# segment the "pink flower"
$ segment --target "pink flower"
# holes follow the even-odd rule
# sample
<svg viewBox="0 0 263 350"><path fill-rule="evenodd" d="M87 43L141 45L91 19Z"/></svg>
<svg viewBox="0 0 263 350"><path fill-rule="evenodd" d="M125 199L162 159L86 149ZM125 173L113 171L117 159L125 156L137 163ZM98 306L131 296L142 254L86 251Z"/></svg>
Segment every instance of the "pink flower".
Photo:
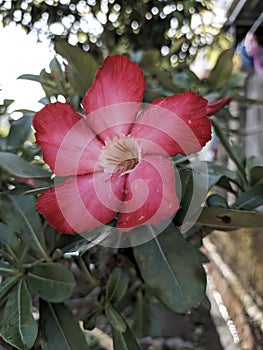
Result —
<svg viewBox="0 0 263 350"><path fill-rule="evenodd" d="M92 86L87 92L82 102L85 116L75 112L69 105L60 103L48 104L34 116L33 125L36 131L36 141L42 149L44 160L55 174L64 178L63 182L57 184L40 195L36 204L39 211L51 225L60 231L71 234L77 232L90 231L117 218L117 227L122 230L130 230L141 225L156 224L173 216L180 206L176 192L174 167L169 157L179 153L187 155L199 151L211 137L211 123L207 116L223 107L225 102L212 106L202 97L190 91L180 94L156 100L141 111L145 82L142 71L139 66L124 56L114 55L106 58L98 71Z"/></svg>

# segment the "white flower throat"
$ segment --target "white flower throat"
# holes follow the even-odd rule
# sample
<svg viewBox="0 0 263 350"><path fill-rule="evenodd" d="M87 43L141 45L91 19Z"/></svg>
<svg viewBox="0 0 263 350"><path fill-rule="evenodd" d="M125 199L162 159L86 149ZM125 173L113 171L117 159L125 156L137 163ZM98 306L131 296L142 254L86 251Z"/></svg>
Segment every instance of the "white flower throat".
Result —
<svg viewBox="0 0 263 350"><path fill-rule="evenodd" d="M127 173L133 170L137 165L140 161L141 157L141 152L140 148L135 140L131 137L122 136L124 137L118 139L114 139L110 141L106 141L106 145L103 148L99 158L100 165L104 168L104 172L111 173L121 172L122 175Z"/></svg>

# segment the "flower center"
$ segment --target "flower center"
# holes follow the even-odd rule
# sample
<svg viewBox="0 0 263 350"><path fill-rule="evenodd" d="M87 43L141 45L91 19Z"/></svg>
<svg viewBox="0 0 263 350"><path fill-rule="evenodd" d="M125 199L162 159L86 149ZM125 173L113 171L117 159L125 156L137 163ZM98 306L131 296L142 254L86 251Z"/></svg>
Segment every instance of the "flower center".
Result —
<svg viewBox="0 0 263 350"><path fill-rule="evenodd" d="M109 173L113 173L120 172L123 174L127 173L131 171L136 167L139 162L141 158L141 152L139 147L137 143L133 138L124 136L123 138L111 140L112 141L106 141L106 146L104 146L100 155L99 160L100 164L104 169L105 172Z"/></svg>

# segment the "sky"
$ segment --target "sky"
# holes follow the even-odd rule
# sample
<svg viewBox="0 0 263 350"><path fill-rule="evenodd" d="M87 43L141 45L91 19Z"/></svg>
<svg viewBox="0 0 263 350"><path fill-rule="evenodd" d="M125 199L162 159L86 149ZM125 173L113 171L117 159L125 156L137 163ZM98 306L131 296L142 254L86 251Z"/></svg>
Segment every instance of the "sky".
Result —
<svg viewBox="0 0 263 350"><path fill-rule="evenodd" d="M48 67L49 63L54 55L53 51L46 45L37 42L37 37L32 33L27 35L21 28L14 25L10 25L4 28L0 24L0 45L1 49L0 60L0 105L4 99L14 99L15 103L11 107L11 111L18 109L28 109L36 111L40 109L42 106L38 101L45 96L40 84L39 83L25 80L17 80L18 77L23 74L39 74L42 69Z"/></svg>

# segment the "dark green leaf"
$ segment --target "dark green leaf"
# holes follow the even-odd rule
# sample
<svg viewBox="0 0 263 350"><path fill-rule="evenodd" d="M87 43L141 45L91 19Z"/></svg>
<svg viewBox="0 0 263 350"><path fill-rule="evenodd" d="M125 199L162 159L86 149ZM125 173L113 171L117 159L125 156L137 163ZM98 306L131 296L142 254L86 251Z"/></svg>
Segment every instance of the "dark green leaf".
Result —
<svg viewBox="0 0 263 350"><path fill-rule="evenodd" d="M84 335L81 330L78 322L73 315L64 304L53 304L40 300L40 334L42 349L45 350L88 350L89 348L85 340Z"/></svg>
<svg viewBox="0 0 263 350"><path fill-rule="evenodd" d="M133 333L129 327L128 328L128 324L125 332L120 332L113 327L112 328L112 333L114 350L141 350L141 348L138 343Z"/></svg>
<svg viewBox="0 0 263 350"><path fill-rule="evenodd" d="M17 237L14 232L14 231L11 230L9 226L1 222L0 223L0 242L5 245L12 249L14 249L18 246L19 242Z"/></svg>
<svg viewBox="0 0 263 350"><path fill-rule="evenodd" d="M0 152L0 167L2 168L11 174L18 177L31 178L45 178L50 177L51 173L44 169L39 166L32 164L26 161L20 157L15 154L8 152Z"/></svg>
<svg viewBox="0 0 263 350"><path fill-rule="evenodd" d="M185 232L189 230L199 216L201 211L201 207L206 198L208 187L207 166L205 162L195 162L188 168L184 168L179 171L180 178L177 177L176 181L177 185L177 192L180 199L180 193L179 184L182 188L181 193L180 205L182 207L178 211L174 219L175 226L181 226L181 231Z"/></svg>
<svg viewBox="0 0 263 350"><path fill-rule="evenodd" d="M253 167L250 172L250 183L251 185L262 184L263 182L263 166L255 166L257 167Z"/></svg>
<svg viewBox="0 0 263 350"><path fill-rule="evenodd" d="M197 224L199 224L220 229L235 229L245 227L251 228L256 227L263 227L263 214L257 212L245 211L245 210L223 209L207 207L204 207L200 216L197 221Z"/></svg>
<svg viewBox="0 0 263 350"><path fill-rule="evenodd" d="M134 247L134 254L143 278L146 284L154 295L165 305L171 310L176 312L183 313L187 312L193 308L198 306L205 295L205 273L202 264L204 260L200 252L195 248L189 245L175 226L171 224L168 228L156 237L150 241L144 244Z"/></svg>
<svg viewBox="0 0 263 350"><path fill-rule="evenodd" d="M28 271L27 277L27 282L29 287L33 293L41 297L42 299L53 302L61 302L69 299L72 294L75 287L75 281L71 271L64 266L58 263L41 263L32 267Z"/></svg>
<svg viewBox="0 0 263 350"><path fill-rule="evenodd" d="M71 45L64 41L60 41L55 44L55 48L56 52L62 55L68 62L67 70L69 79L72 85L79 96L84 97L85 94L88 88L92 85L94 77L98 69L98 66L96 61L89 53L85 52L79 48Z"/></svg>
<svg viewBox="0 0 263 350"><path fill-rule="evenodd" d="M24 116L17 120L13 120L11 123L11 127L7 138L7 145L12 148L16 148L23 145L23 144L26 140L31 130L31 126L33 113L28 113L24 115Z"/></svg>
<svg viewBox="0 0 263 350"><path fill-rule="evenodd" d="M83 322L83 328L87 330L91 330L95 328L96 326L96 322L97 316L101 313L99 309L95 309L95 310L91 312L88 314Z"/></svg>
<svg viewBox="0 0 263 350"><path fill-rule="evenodd" d="M246 159L246 171L248 175L248 177L251 171L254 167L259 167L257 166L262 167L263 165L263 164L261 160L255 156L250 156L250 157Z"/></svg>
<svg viewBox="0 0 263 350"><path fill-rule="evenodd" d="M107 283L106 290L106 298L113 303L113 304L118 302L122 299L126 292L128 287L129 280L129 276L127 271L122 267L116 267L112 272Z"/></svg>
<svg viewBox="0 0 263 350"><path fill-rule="evenodd" d="M232 207L236 209L248 210L252 210L262 205L263 205L263 184L261 184L253 187L249 189L241 194L233 205ZM242 215L242 211L241 214L239 215Z"/></svg>
<svg viewBox="0 0 263 350"><path fill-rule="evenodd" d="M237 182L237 177L236 172L232 171L221 165L211 162L207 162L208 173L209 179L209 189L218 184L219 181L224 177L234 182Z"/></svg>
<svg viewBox="0 0 263 350"><path fill-rule="evenodd" d="M17 276L11 276L0 283L0 301L4 300L3 299L6 295L17 282L19 277Z"/></svg>
<svg viewBox="0 0 263 350"><path fill-rule="evenodd" d="M176 224L181 225L186 215L191 202L192 197L193 185L193 178L191 169L186 168L179 171L180 179L180 181L182 189L181 198L180 205L181 203L181 208L178 212L175 217L175 220Z"/></svg>
<svg viewBox="0 0 263 350"><path fill-rule="evenodd" d="M152 311L152 309L149 303L149 300L146 299L141 290L138 290L137 294L136 295L136 301L134 309L133 318L134 321L133 326L133 330L136 336L140 338L148 336L153 336L157 334L155 333L158 333L156 328L158 328L160 334L160 331L159 327L156 327L156 318Z"/></svg>
<svg viewBox="0 0 263 350"><path fill-rule="evenodd" d="M213 126L216 133L220 141L228 155L235 164L243 182L244 187L247 183L246 173L244 169L243 156L240 155L239 149L238 147L238 152L236 147L233 147L233 144L230 143L227 137L221 129L220 126L215 119L216 118L211 118L212 120Z"/></svg>
<svg viewBox="0 0 263 350"><path fill-rule="evenodd" d="M32 314L31 307L31 298L24 281L20 279L20 281L11 291L8 298L5 308L1 326L0 331L1 335L5 341L13 346L18 349L22 350L26 350L30 349L33 345L36 339L38 330L37 324Z"/></svg>
<svg viewBox="0 0 263 350"><path fill-rule="evenodd" d="M110 323L113 328L119 332L125 332L126 328L127 330L127 325L124 319L120 313L109 303L110 304L107 304L105 308L105 312L106 316Z"/></svg>
<svg viewBox="0 0 263 350"><path fill-rule="evenodd" d="M29 245L33 249L37 252L41 254L46 260L50 260L46 252L46 249L43 231L39 215L36 211L35 206L35 200L33 196L15 195L15 190L13 193L11 190L10 195L2 194L0 196L0 217L3 221L7 223L11 230L20 234L23 238Z"/></svg>
<svg viewBox="0 0 263 350"><path fill-rule="evenodd" d="M4 276L9 275L13 273L14 273L14 271L12 267L8 264L4 262L0 261L0 276Z"/></svg>
<svg viewBox="0 0 263 350"><path fill-rule="evenodd" d="M209 196L206 201L208 206L210 207L223 208L228 208L228 203L227 205L226 199L221 196L216 194L213 194Z"/></svg>

